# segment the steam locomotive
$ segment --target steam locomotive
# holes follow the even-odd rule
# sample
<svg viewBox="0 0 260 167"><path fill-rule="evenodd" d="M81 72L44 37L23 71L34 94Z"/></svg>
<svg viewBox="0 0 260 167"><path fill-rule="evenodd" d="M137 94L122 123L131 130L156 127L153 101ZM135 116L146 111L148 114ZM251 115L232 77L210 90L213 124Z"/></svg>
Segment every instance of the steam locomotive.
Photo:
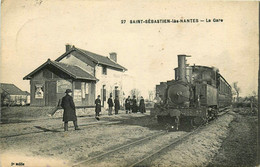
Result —
<svg viewBox="0 0 260 167"><path fill-rule="evenodd" d="M232 97L231 91L231 87L224 77L220 74L218 68L212 67L193 65L191 66L186 64L186 57L191 57L187 55L178 55L178 67L174 69L175 71L175 80L171 80L166 82L161 82L160 85L156 85L156 90L157 96L159 96L161 100L154 107L151 111L151 115L156 115L159 124L167 124L174 128L178 129L181 124L187 123L192 126L198 126L216 117L218 113L220 108L225 107L231 105Z"/></svg>

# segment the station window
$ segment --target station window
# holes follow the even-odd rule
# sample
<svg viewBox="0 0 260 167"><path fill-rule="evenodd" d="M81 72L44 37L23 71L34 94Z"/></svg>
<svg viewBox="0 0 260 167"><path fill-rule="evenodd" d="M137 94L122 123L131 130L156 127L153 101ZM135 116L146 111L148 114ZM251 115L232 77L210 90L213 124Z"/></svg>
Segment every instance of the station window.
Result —
<svg viewBox="0 0 260 167"><path fill-rule="evenodd" d="M103 66L102 69L102 73L103 75L107 75L107 67Z"/></svg>
<svg viewBox="0 0 260 167"><path fill-rule="evenodd" d="M75 89L81 89L81 82L75 82Z"/></svg>
<svg viewBox="0 0 260 167"><path fill-rule="evenodd" d="M86 83L85 86L85 94L89 94L89 83Z"/></svg>

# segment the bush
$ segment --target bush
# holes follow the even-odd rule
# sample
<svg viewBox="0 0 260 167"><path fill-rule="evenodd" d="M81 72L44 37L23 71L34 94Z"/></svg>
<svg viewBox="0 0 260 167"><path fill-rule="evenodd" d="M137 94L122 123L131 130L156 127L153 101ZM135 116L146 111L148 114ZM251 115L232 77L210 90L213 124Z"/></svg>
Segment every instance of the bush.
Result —
<svg viewBox="0 0 260 167"><path fill-rule="evenodd" d="M249 103L241 102L237 102L232 104L234 108L240 108L247 107L251 107L251 104Z"/></svg>

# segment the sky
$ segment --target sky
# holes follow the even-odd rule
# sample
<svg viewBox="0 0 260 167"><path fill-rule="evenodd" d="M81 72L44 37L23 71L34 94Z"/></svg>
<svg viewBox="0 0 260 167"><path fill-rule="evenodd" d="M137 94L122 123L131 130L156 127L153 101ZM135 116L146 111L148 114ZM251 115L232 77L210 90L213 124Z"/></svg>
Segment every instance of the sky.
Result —
<svg viewBox="0 0 260 167"><path fill-rule="evenodd" d="M149 91L154 89L156 85L163 81L174 79L174 70L177 66L177 54L184 54L191 55L187 62L191 64L210 66L215 66L231 85L235 81L241 89L240 96L246 96L257 90L259 52L258 43L258 2L192 1L182 1L156 0L132 1L76 0L3 0L1 14L1 83L13 83L23 90L30 90L29 81L22 78L49 59L54 60L65 52L65 44L69 43L83 49L106 56L111 52L116 52L118 56L118 63L129 69L126 73L134 78L135 85L145 97ZM193 19L204 20L204 22L190 23L131 24L128 21L138 19ZM223 22L213 22L214 18L223 20ZM126 24L121 24L121 20L126 20Z"/></svg>

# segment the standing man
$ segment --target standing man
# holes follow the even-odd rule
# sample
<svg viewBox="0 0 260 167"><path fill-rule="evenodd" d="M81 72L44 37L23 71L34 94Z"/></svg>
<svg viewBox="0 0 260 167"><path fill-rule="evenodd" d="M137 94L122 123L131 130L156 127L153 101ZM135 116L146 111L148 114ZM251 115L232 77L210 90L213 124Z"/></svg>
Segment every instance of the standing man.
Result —
<svg viewBox="0 0 260 167"><path fill-rule="evenodd" d="M96 106L95 107L95 111L96 115L95 115L97 119L99 116L100 111L101 113L101 104L100 95L98 95L97 99L95 101Z"/></svg>
<svg viewBox="0 0 260 167"><path fill-rule="evenodd" d="M130 99L130 108L129 113L132 113L133 109L133 99Z"/></svg>
<svg viewBox="0 0 260 167"><path fill-rule="evenodd" d="M108 111L108 115L112 115L112 111L113 103L112 98L112 94L110 94L110 97L107 102L109 107Z"/></svg>
<svg viewBox="0 0 260 167"><path fill-rule="evenodd" d="M132 111L133 113L137 113L138 107L137 109L137 104L136 97L134 94L132 101Z"/></svg>
<svg viewBox="0 0 260 167"><path fill-rule="evenodd" d="M68 131L68 121L73 121L73 123L76 131L77 130L81 130L78 127L77 123L77 119L76 115L75 106L74 101L73 103L72 93L71 89L67 89L65 93L67 94L62 98L61 106L64 110L63 115L64 127L64 131Z"/></svg>
<svg viewBox="0 0 260 167"><path fill-rule="evenodd" d="M142 96L141 97L139 105L139 109L141 113L145 113L146 112L144 100Z"/></svg>
<svg viewBox="0 0 260 167"><path fill-rule="evenodd" d="M129 111L130 113L130 96L128 96L128 97L125 101L125 105L126 113L127 115Z"/></svg>
<svg viewBox="0 0 260 167"><path fill-rule="evenodd" d="M119 107L120 109L120 104L118 96L117 95L114 101L115 107L115 115L119 114L118 113Z"/></svg>

